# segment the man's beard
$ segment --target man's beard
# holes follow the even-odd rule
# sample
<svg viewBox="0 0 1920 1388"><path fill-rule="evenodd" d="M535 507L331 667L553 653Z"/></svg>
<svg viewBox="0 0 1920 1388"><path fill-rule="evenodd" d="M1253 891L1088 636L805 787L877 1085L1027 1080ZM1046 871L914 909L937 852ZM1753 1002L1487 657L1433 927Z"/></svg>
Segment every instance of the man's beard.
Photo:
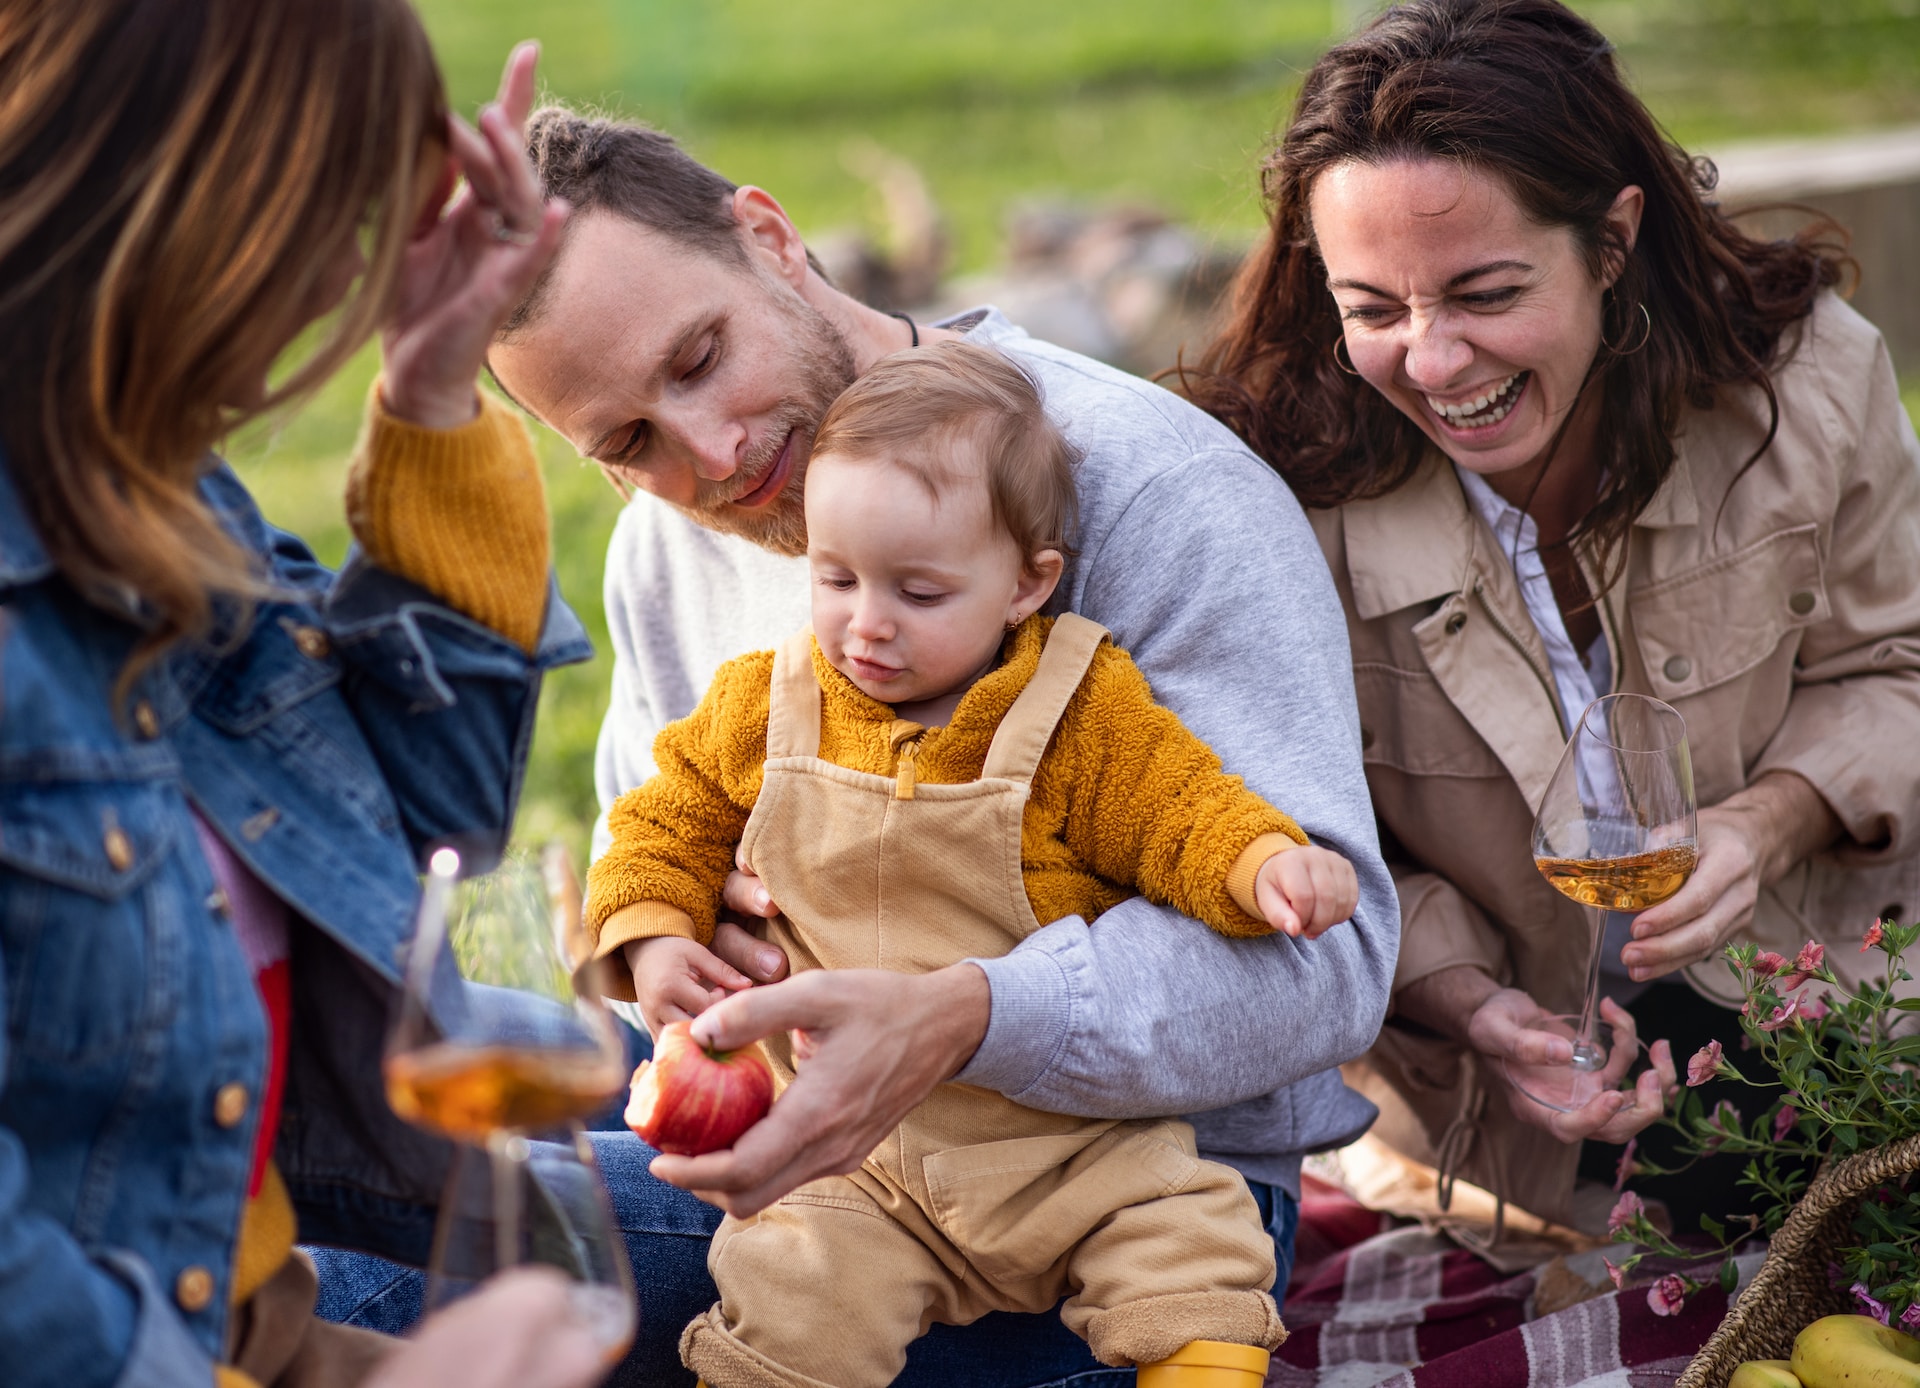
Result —
<svg viewBox="0 0 1920 1388"><path fill-rule="evenodd" d="M733 475L722 482L703 482L693 504L676 507L703 527L739 536L782 555L800 556L808 549L804 510L804 477L814 437L825 412L857 376L851 346L829 320L807 302L776 293L774 301L792 328L786 339L789 375L793 388L777 405L760 443ZM750 510L732 504L765 481L789 435L794 442L787 480L778 494L765 505Z"/></svg>

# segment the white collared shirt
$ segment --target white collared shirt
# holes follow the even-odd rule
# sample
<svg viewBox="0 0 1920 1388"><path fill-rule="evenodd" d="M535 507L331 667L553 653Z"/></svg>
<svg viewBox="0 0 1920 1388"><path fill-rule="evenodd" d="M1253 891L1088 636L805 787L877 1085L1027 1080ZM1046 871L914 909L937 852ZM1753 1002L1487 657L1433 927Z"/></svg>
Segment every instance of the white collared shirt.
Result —
<svg viewBox="0 0 1920 1388"><path fill-rule="evenodd" d="M1455 470L1470 504L1494 533L1501 553L1513 567L1526 609L1542 641L1561 704L1563 729L1570 737L1586 707L1603 693L1611 692L1613 677L1610 654L1603 631L1584 654L1575 650L1540 554L1535 520L1499 496L1483 478L1456 465ZM1630 938L1631 915L1608 913L1601 968L1607 979L1605 992L1623 1005L1647 986L1630 981L1620 952ZM1610 775L1606 768L1598 768L1596 775Z"/></svg>
<svg viewBox="0 0 1920 1388"><path fill-rule="evenodd" d="M1562 708L1562 727L1570 736L1586 706L1603 693L1611 692L1612 676L1610 654L1603 632L1584 654L1577 651L1568 633L1540 553L1535 520L1500 497L1482 477L1454 465L1469 502L1494 533L1501 553L1513 567L1526 609L1544 645Z"/></svg>

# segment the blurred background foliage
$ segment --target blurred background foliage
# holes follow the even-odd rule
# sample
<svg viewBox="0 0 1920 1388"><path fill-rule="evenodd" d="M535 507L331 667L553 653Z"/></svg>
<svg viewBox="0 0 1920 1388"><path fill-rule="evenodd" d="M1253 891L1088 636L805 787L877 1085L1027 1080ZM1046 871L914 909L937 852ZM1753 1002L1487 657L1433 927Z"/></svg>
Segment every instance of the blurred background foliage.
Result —
<svg viewBox="0 0 1920 1388"><path fill-rule="evenodd" d="M920 169L948 226L956 271L994 263L1008 210L1034 197L1150 204L1225 246L1246 241L1260 223L1256 165L1313 57L1373 10L1354 0L977 0L958 6L934 0L480 0L416 0L439 51L455 108L470 116L492 93L505 52L522 37L543 41L542 83L554 97L645 119L679 134L693 152L736 180L770 187L809 236L851 226L884 235L883 210L856 151L877 144ZM1698 150L1744 138L1809 134L1920 121L1920 0L1596 0L1575 4L1615 41L1640 92L1678 140ZM610 673L600 595L604 550L619 503L611 490L557 438L537 430L546 467L560 584L594 636L600 655L551 679L544 694L518 832L523 841L559 835L583 853L595 809L591 758ZM340 478L376 362L370 350L296 415L233 440L232 456L274 520L305 535L329 562L346 552Z"/></svg>

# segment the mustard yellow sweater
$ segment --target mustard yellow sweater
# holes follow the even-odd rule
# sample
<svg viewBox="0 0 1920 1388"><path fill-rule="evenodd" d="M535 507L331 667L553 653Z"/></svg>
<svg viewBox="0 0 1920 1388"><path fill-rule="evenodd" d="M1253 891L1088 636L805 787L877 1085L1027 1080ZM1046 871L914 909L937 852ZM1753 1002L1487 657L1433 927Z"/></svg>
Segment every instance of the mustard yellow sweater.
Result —
<svg viewBox="0 0 1920 1388"><path fill-rule="evenodd" d="M347 513L354 535L375 563L426 588L460 612L497 631L528 652L535 648L545 616L549 559L548 516L539 464L525 426L505 405L483 394L477 418L450 431L425 429L390 415L375 386L348 475ZM295 1213L279 1172L270 1166L260 1191L243 1209L231 1284L231 1304L242 1305L282 1268L296 1241ZM215 1367L216 1388L257 1388L250 1376L226 1364Z"/></svg>
<svg viewBox="0 0 1920 1388"><path fill-rule="evenodd" d="M1022 864L1028 899L1040 924L1076 914L1090 921L1136 891L1236 937L1268 933L1252 897L1253 880L1265 858L1308 840L1296 824L1223 771L1215 753L1153 698L1145 677L1123 651L1103 642L1038 767L1022 824ZM614 803L608 818L614 844L589 872L587 923L621 990L631 990L620 949L633 940L669 934L710 942L723 885L763 781L773 653L760 651L725 664L693 715L662 729L654 748L658 775ZM813 649L814 670L823 690L820 756L850 769L893 777L900 772L900 748L917 737L911 775L928 784L978 780L995 730L1034 673L1052 618L1034 617L1009 637L1004 663L966 693L947 727L921 730L862 692Z"/></svg>

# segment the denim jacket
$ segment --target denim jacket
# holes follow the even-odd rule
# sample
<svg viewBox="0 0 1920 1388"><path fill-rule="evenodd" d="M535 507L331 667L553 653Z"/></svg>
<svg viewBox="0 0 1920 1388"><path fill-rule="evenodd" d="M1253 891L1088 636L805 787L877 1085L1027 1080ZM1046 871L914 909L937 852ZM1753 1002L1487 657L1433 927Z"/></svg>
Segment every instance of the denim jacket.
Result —
<svg viewBox="0 0 1920 1388"><path fill-rule="evenodd" d="M427 846L452 842L478 867L497 859L512 823L543 670L590 654L582 628L555 594L533 657L404 580L356 558L336 577L296 538L270 528L230 469L211 470L200 492L231 533L259 558L277 592L244 622L229 608L209 640L177 648L143 673L117 709L112 687L139 629L82 599L51 567L0 458L0 1007L0 1380L14 1388L209 1384L228 1331L231 1268L269 1057L267 1026L251 975L194 832L190 806L292 910L292 1029L276 1161L297 1206L301 1237L423 1262L450 1148L393 1117L385 1103L378 1064L402 946L412 932L420 863ZM234 1105L215 1099L230 1084L245 1086L247 1112L229 1127Z"/></svg>

